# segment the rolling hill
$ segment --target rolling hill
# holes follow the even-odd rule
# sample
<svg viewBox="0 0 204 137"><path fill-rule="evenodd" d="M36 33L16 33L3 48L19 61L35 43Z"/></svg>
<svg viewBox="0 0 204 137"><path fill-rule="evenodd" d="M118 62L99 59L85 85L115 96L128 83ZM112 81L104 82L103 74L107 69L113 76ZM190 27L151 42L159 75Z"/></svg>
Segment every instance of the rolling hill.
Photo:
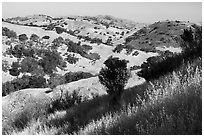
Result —
<svg viewBox="0 0 204 137"><path fill-rule="evenodd" d="M118 123L114 121L124 115L126 120L131 120L129 113L135 118L137 114L134 109L141 105L145 112L153 107L152 113L156 112L151 98L160 102L161 107L169 103L165 95L158 99L157 95L151 96L152 90L156 95L156 90L147 89L156 83L153 81L146 81L143 77L139 77L138 73L146 63L157 60L169 57L174 57L184 53L185 48L183 47L184 41L182 37L186 30L191 30L193 35L200 26L193 23L182 21L161 21L150 24L138 23L124 19L120 19L109 15L87 16L74 16L54 17L36 14L23 17L17 17L4 19L2 23L2 88L2 94L3 134L19 134L23 133L34 134L98 134L105 133L101 130L105 129L109 133L113 133L111 127L116 128L120 128L124 121L120 119ZM111 98L107 94L104 86L99 82L98 75L105 62L110 56L117 57L128 61L127 67L131 75L124 90L123 103L121 110L109 110L107 104ZM168 81L169 78L179 86L182 84L177 81L180 77L176 75L176 79L172 78L175 73L166 76L167 81L157 80L162 84L168 83L170 86L163 87L165 92L173 84ZM192 77L201 78L199 62L195 73ZM102 123L107 120L112 121L116 125L106 124L105 128ZM188 79L183 83L188 85L191 77L186 75ZM171 94L172 100L180 101L175 96ZM193 81L200 88L199 82L194 79ZM174 87L173 93L180 87ZM192 63L187 66L194 68ZM126 128L124 129L129 133L132 133ZM180 67L178 71L184 72ZM162 89L157 89L160 94ZM137 127L138 133L142 133ZM98 129L93 128L95 124ZM127 112L126 108L132 112ZM38 133L36 128L40 128ZM169 110L165 109L166 113ZM32 121L35 127L32 126ZM191 35L195 38L197 36ZM118 129L116 131L122 132Z"/></svg>

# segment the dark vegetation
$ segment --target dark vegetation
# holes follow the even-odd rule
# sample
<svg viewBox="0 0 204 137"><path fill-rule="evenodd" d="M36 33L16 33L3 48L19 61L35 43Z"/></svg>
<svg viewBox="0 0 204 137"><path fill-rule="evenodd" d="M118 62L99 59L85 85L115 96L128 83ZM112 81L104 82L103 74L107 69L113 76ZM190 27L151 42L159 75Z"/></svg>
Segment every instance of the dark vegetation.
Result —
<svg viewBox="0 0 204 137"><path fill-rule="evenodd" d="M127 62L129 61L123 60L119 60L119 58L113 58L112 56L110 57L103 63L107 66L104 68L102 68L100 72L98 78L99 76L99 81L107 88L107 92L112 98L110 102L110 106L115 105L121 104L119 102L121 98L122 94L124 90L124 88L130 76L130 75L127 68Z"/></svg>
<svg viewBox="0 0 204 137"><path fill-rule="evenodd" d="M87 72L69 72L64 75L65 79L65 83L69 83L73 81L77 81L77 80L89 78L94 76L93 75Z"/></svg>
<svg viewBox="0 0 204 137"><path fill-rule="evenodd" d="M20 41L24 41L28 40L28 38L26 34L22 34L18 36Z"/></svg>
<svg viewBox="0 0 204 137"><path fill-rule="evenodd" d="M131 54L134 49L134 47L130 45L126 44L128 45L119 44L117 45L116 46L113 50L113 52L118 53L120 53L124 48L126 51L127 56L128 55ZM136 54L135 53L135 55L136 55Z"/></svg>
<svg viewBox="0 0 204 137"><path fill-rule="evenodd" d="M82 56L88 59L93 61L100 60L100 55L97 53L88 53L90 54L85 54Z"/></svg>
<svg viewBox="0 0 204 137"><path fill-rule="evenodd" d="M49 39L51 37L49 36L45 35L47 36L43 36L42 39Z"/></svg>
<svg viewBox="0 0 204 137"><path fill-rule="evenodd" d="M46 79L42 76L44 75L34 75L28 76L30 75L24 75L20 78L17 78L11 81L3 83L2 86L2 96L5 96L11 93L22 89L31 88L43 88L47 87L54 88L59 85L68 83L82 79L84 79L89 78L95 76L87 72L68 72L64 75L63 76L55 73L51 74L49 79L46 82Z"/></svg>
<svg viewBox="0 0 204 137"><path fill-rule="evenodd" d="M182 40L181 45L183 51L179 54L174 54L170 52L166 51L162 54L160 56L152 57L148 58L146 62L141 65L142 70L137 74L142 77L143 77L147 80L154 79L152 78L157 78L162 75L167 74L165 73L171 72L178 68L179 68L182 63L182 62L186 62L202 56L202 32L201 27L195 27L194 33L191 28L189 30L187 29L186 28L181 36Z"/></svg>
<svg viewBox="0 0 204 137"><path fill-rule="evenodd" d="M96 38L90 38L89 36L77 35L77 37L80 41L80 39L84 39L86 41L90 41L90 43L97 43L98 45L102 43L103 43L102 39Z"/></svg>
<svg viewBox="0 0 204 137"><path fill-rule="evenodd" d="M65 40L65 43L68 47L67 51L70 52L77 53L81 55L81 56L91 60L98 60L100 59L100 55L99 55L96 53L87 53L88 50L92 49L92 47L87 45L82 45L81 47L80 43L74 43L74 42L69 40ZM77 61L77 58L74 57L74 59L73 57L68 55L68 60L72 58L73 60L74 61L70 61L71 63L71 64Z"/></svg>
<svg viewBox="0 0 204 137"><path fill-rule="evenodd" d="M60 34L67 31L66 30L66 29L59 27L55 27L57 33Z"/></svg>
<svg viewBox="0 0 204 137"><path fill-rule="evenodd" d="M9 38L17 38L17 35L15 31L14 33L14 31L9 29L5 27L2 27L2 36L7 36Z"/></svg>
<svg viewBox="0 0 204 137"><path fill-rule="evenodd" d="M92 50L92 46L86 45L87 44L83 44L82 47L87 51Z"/></svg>
<svg viewBox="0 0 204 137"><path fill-rule="evenodd" d="M2 60L2 71L7 72L9 71L9 68L8 61L4 60Z"/></svg>
<svg viewBox="0 0 204 137"><path fill-rule="evenodd" d="M73 81L79 80L79 79L91 77L92 75L88 73L77 72L69 73L64 76L56 75L56 67L63 69L66 65L66 60L68 63L75 64L79 59L67 53L67 57L64 61L61 55L57 52L56 48L44 48L44 46L36 39L40 38L34 34L30 37L31 40L24 41L20 43L10 47L6 52L7 55L13 56L17 58L17 62L13 62L12 66L8 66L8 62L2 62L3 71L9 71L10 75L16 77L15 79L9 82L3 83L3 87L2 94L4 96L10 93L21 89L30 88L50 87L53 88L60 84L64 84ZM87 56L85 48L91 48L87 45L83 47L76 43L70 42L67 43L68 40L64 40L61 36L60 38L55 39L51 45L51 47L54 45L58 47L63 43L67 44L70 48L68 50L73 52L83 54ZM99 59L97 55L94 54L86 57L89 58L95 58ZM46 74L51 77L47 81L44 77ZM35 43L39 44L36 48ZM23 75L19 78L20 73ZM39 79L39 84L37 79ZM69 75L69 78L66 76Z"/></svg>
<svg viewBox="0 0 204 137"><path fill-rule="evenodd" d="M38 35L34 34L33 33L30 37L30 40L36 42L38 41L39 37Z"/></svg>
<svg viewBox="0 0 204 137"><path fill-rule="evenodd" d="M66 61L71 64L76 64L79 59L74 56L74 54L72 55L73 54L68 54L65 59L65 61Z"/></svg>
<svg viewBox="0 0 204 137"><path fill-rule="evenodd" d="M5 96L11 93L22 89L31 88L41 88L46 87L46 82L45 78L42 77L44 76L29 76L25 75L20 78L18 78L8 82L2 84L2 96Z"/></svg>

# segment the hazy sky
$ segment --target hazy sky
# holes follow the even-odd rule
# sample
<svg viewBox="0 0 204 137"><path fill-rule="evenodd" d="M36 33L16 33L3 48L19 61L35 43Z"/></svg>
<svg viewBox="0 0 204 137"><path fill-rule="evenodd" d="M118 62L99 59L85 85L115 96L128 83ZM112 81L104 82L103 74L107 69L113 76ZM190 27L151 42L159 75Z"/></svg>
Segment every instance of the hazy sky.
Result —
<svg viewBox="0 0 204 137"><path fill-rule="evenodd" d="M4 18L29 15L36 14L44 14L49 15L55 17L55 16L78 15L87 15L91 16L100 15L112 15L116 17L128 19L132 20L137 22L152 23L156 21L162 21L167 19L172 20L181 20L194 22L198 22L202 21L202 2L189 3L191 2L180 2L168 3L166 2L162 3L156 2L158 3L143 2L145 3L133 2L77 2L76 3L70 2L38 2L34 3L28 2L29 3L23 2L16 2L18 3L10 2L3 2L2 7L2 17Z"/></svg>

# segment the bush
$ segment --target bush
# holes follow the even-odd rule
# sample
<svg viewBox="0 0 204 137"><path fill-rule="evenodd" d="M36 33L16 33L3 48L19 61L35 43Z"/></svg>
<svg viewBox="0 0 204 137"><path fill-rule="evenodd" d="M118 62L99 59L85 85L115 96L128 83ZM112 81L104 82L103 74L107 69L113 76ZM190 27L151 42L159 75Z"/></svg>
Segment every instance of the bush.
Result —
<svg viewBox="0 0 204 137"><path fill-rule="evenodd" d="M53 112L57 110L59 111L60 110L64 110L69 109L69 108L77 105L81 103L82 102L82 98L78 93L77 91L73 91L73 93L69 94L67 91L67 94L66 92L64 96L52 102L51 106L53 107L49 108L48 112Z"/></svg>
<svg viewBox="0 0 204 137"><path fill-rule="evenodd" d="M33 42L37 42L39 38L39 36L35 34L33 34L30 36L30 40L35 41Z"/></svg>
<svg viewBox="0 0 204 137"><path fill-rule="evenodd" d="M28 38L26 34L22 34L18 36L20 41L24 41L28 40Z"/></svg>
<svg viewBox="0 0 204 137"><path fill-rule="evenodd" d="M55 27L57 33L60 34L67 31L66 30L66 29L59 27Z"/></svg>
<svg viewBox="0 0 204 137"><path fill-rule="evenodd" d="M81 46L87 51L94 49L91 47L93 46L90 46L85 44Z"/></svg>
<svg viewBox="0 0 204 137"><path fill-rule="evenodd" d="M45 30L53 30L54 29L56 25L54 23L50 23L52 24L49 24Z"/></svg>
<svg viewBox="0 0 204 137"><path fill-rule="evenodd" d="M77 81L77 80L89 78L94 76L93 75L87 72L69 72L65 74L65 83L69 83L73 81Z"/></svg>
<svg viewBox="0 0 204 137"><path fill-rule="evenodd" d="M9 38L17 38L17 35L15 31L14 33L14 31L9 29L5 27L2 27L2 36L7 36Z"/></svg>
<svg viewBox="0 0 204 137"><path fill-rule="evenodd" d="M29 79L30 77L29 82L29 86L28 84L29 88L42 88L46 87L46 79L42 76L30 76Z"/></svg>
<svg viewBox="0 0 204 137"><path fill-rule="evenodd" d="M10 70L9 68L9 74L13 76L18 76L20 73L20 66L19 62L13 62L11 68Z"/></svg>
<svg viewBox="0 0 204 137"><path fill-rule="evenodd" d="M2 84L2 96L5 96L11 93L22 89L31 88L42 88L46 87L46 82L45 78L44 78L41 76L30 76L24 75L20 78L18 78L8 82Z"/></svg>
<svg viewBox="0 0 204 137"><path fill-rule="evenodd" d="M49 36L45 35L47 36L43 36L42 39L49 39L51 37Z"/></svg>
<svg viewBox="0 0 204 137"><path fill-rule="evenodd" d="M97 53L88 53L90 54L86 54L82 56L84 57L91 60L95 61L100 59L100 55Z"/></svg>
<svg viewBox="0 0 204 137"><path fill-rule="evenodd" d="M35 53L33 48L29 47L24 47L26 46L22 44L19 44L15 45L13 49L11 48L7 51L8 53L7 54L11 55L11 53L14 57L18 58L22 58L23 56L28 57L33 57L34 53Z"/></svg>
<svg viewBox="0 0 204 137"><path fill-rule="evenodd" d="M107 93L111 96L113 97L110 103L114 105L120 102L117 101L119 101L124 90L125 85L127 82L130 76L127 67L127 61L125 60L119 60L119 58L113 58L112 56L110 57L103 63L107 66L104 68L102 68L99 74L99 80L103 86L104 85L107 89Z"/></svg>
<svg viewBox="0 0 204 137"><path fill-rule="evenodd" d="M69 55L68 53L67 58L64 59L67 61L68 61L68 63L72 64L76 64L76 63L79 59L70 54Z"/></svg>
<svg viewBox="0 0 204 137"><path fill-rule="evenodd" d="M81 55L82 57L85 53L86 55L86 52L82 46L78 45L79 44L72 42L74 41L69 41L65 43L68 47L67 51L70 52L77 53Z"/></svg>
<svg viewBox="0 0 204 137"><path fill-rule="evenodd" d="M4 60L2 60L2 71L7 72L8 72L9 68L9 66L8 61Z"/></svg>
<svg viewBox="0 0 204 137"><path fill-rule="evenodd" d="M45 50L41 52L43 52L42 60L41 58L39 61L39 65L42 66L43 69L46 74L51 74L55 71L57 66L61 66L59 65L62 64L63 60L59 53L55 51Z"/></svg>
<svg viewBox="0 0 204 137"><path fill-rule="evenodd" d="M57 86L65 83L65 79L62 75L58 74L53 74L52 76L51 74L49 81L48 79L48 84L50 88L55 88Z"/></svg>
<svg viewBox="0 0 204 137"><path fill-rule="evenodd" d="M24 58L21 62L21 72L24 72L22 73L26 72L31 73L38 68L38 60L37 62L34 58L28 57L26 58Z"/></svg>
<svg viewBox="0 0 204 137"><path fill-rule="evenodd" d="M57 38L52 41L52 43L55 43L60 44L64 42L64 40L61 36Z"/></svg>
<svg viewBox="0 0 204 137"><path fill-rule="evenodd" d="M121 44L117 45L116 46L113 50L113 52L120 53L123 49L125 46Z"/></svg>

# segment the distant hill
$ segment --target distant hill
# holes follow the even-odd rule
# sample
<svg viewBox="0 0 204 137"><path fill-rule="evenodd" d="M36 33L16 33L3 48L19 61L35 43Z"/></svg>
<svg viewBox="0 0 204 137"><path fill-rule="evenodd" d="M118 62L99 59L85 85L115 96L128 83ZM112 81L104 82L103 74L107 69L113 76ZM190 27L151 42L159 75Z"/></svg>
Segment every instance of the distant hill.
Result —
<svg viewBox="0 0 204 137"><path fill-rule="evenodd" d="M126 38L125 41L125 45L129 45L135 48L136 49L146 51L154 51L157 49L167 48L170 47L179 48L180 46L181 39L180 35L183 33L184 29L190 29L191 26L192 30L194 30L194 29L197 25L193 23L181 21L167 21L169 20L166 21L156 22L139 30L132 35Z"/></svg>
<svg viewBox="0 0 204 137"><path fill-rule="evenodd" d="M19 25L33 26L38 27L42 27L47 30L57 30L67 31L72 34L86 36L86 37L103 39L101 40L104 42L109 41L114 44L115 41L119 41L121 39L125 36L132 33L146 25L143 23L138 23L124 19L114 18L116 17L110 16L103 16L101 15L92 17L90 16L76 16L56 17L52 17L45 15L38 14L40 15L38 15L32 15L24 17L17 17L5 19L4 21L7 22Z"/></svg>

